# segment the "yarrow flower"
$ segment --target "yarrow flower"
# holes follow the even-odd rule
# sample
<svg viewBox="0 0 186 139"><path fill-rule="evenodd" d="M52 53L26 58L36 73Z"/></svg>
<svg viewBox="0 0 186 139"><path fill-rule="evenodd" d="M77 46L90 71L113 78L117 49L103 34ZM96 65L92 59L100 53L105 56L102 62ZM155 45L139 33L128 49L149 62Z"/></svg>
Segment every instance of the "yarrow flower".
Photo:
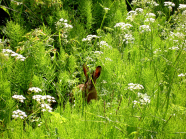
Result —
<svg viewBox="0 0 186 139"><path fill-rule="evenodd" d="M101 38L99 36L93 35L88 35L87 37L82 39L82 41L86 41L90 42L93 38Z"/></svg>
<svg viewBox="0 0 186 139"><path fill-rule="evenodd" d="M50 106L53 101L53 103L56 102L54 97L53 97L49 95L43 95L45 96L41 95L35 95L31 98L37 101L39 104L40 102L40 106L42 110L41 109L42 112L46 111L51 112L52 110L52 108ZM46 102L47 100L47 104Z"/></svg>
<svg viewBox="0 0 186 139"><path fill-rule="evenodd" d="M171 2L164 2L164 6L167 7L168 7L169 10L172 11L172 7L175 7L175 4Z"/></svg>
<svg viewBox="0 0 186 139"><path fill-rule="evenodd" d="M9 49L3 49L3 51L2 52L6 55L4 56L9 56L10 53L12 57L16 57L16 59L18 59L22 61L24 61L26 58L20 54L17 53ZM7 53L8 53L8 54L7 55Z"/></svg>
<svg viewBox="0 0 186 139"><path fill-rule="evenodd" d="M19 118L23 119L27 117L26 113L18 109L19 110L13 111L13 112L12 118L16 118L15 119Z"/></svg>
<svg viewBox="0 0 186 139"><path fill-rule="evenodd" d="M23 103L24 103L24 101L26 98L22 95L15 95L11 97L13 98Z"/></svg>
<svg viewBox="0 0 186 139"><path fill-rule="evenodd" d="M74 27L66 22L68 22L68 20L62 18L57 22L56 23L56 28L59 29L60 28L71 29Z"/></svg>
<svg viewBox="0 0 186 139"><path fill-rule="evenodd" d="M73 26L67 23L68 21L68 20L61 18L60 20L56 22L55 27L56 25L56 30L62 31L61 32L61 37L62 37L64 42L67 43L68 43L68 40L67 39L69 30L73 28Z"/></svg>
<svg viewBox="0 0 186 139"><path fill-rule="evenodd" d="M33 99L40 103L44 102L46 99L48 103L55 102L56 102L54 97L53 97L49 95L43 95L45 96L41 95L35 95L31 98Z"/></svg>
<svg viewBox="0 0 186 139"><path fill-rule="evenodd" d="M149 25L141 25L139 28L139 29L142 33L145 32L150 32L151 30Z"/></svg>
<svg viewBox="0 0 186 139"><path fill-rule="evenodd" d="M179 50L179 47L170 47L172 48L168 48L171 50Z"/></svg>
<svg viewBox="0 0 186 139"><path fill-rule="evenodd" d="M101 48L105 47L105 46L111 49L112 49L112 46L108 45L106 41L99 41L101 42L97 42L97 45L101 46L99 47Z"/></svg>
<svg viewBox="0 0 186 139"><path fill-rule="evenodd" d="M127 14L127 18L125 19L132 21L133 21L134 17L138 14L137 13L136 11L129 11Z"/></svg>
<svg viewBox="0 0 186 139"><path fill-rule="evenodd" d="M144 89L143 85L131 83L129 83L128 86L129 86L128 89L132 91L135 90L139 90Z"/></svg>
<svg viewBox="0 0 186 139"><path fill-rule="evenodd" d="M126 14L129 16L137 15L137 12L135 11L130 11Z"/></svg>
<svg viewBox="0 0 186 139"><path fill-rule="evenodd" d="M186 4L179 4L179 5L178 9L183 10L185 10L186 8Z"/></svg>
<svg viewBox="0 0 186 139"><path fill-rule="evenodd" d="M104 9L107 14L110 9L105 7Z"/></svg>
<svg viewBox="0 0 186 139"><path fill-rule="evenodd" d="M36 87L32 87L28 89L28 91L38 93L43 91L39 88L37 87Z"/></svg>
<svg viewBox="0 0 186 139"><path fill-rule="evenodd" d="M152 18L147 18L147 20L146 18L144 22L154 22L156 20Z"/></svg>
<svg viewBox="0 0 186 139"><path fill-rule="evenodd" d="M146 105L148 103L150 103L150 97L146 94L147 93L143 94L139 92L138 91L138 95L139 101L134 100L133 102L135 106L137 104Z"/></svg>
<svg viewBox="0 0 186 139"><path fill-rule="evenodd" d="M131 34L125 34L124 36L123 43L124 41L126 45L127 44L131 42L131 43L135 43L133 41L135 40Z"/></svg>
<svg viewBox="0 0 186 139"><path fill-rule="evenodd" d="M151 0L150 2L146 0L140 1L142 0L132 0L131 5L140 6L140 7L144 5L148 6L149 8L149 6L156 7L154 6L158 6L160 5L155 2L156 1Z"/></svg>
<svg viewBox="0 0 186 139"><path fill-rule="evenodd" d="M52 112L52 107L51 109L50 105L46 104L41 104L41 106L42 110L40 111L44 112L45 111Z"/></svg>
<svg viewBox="0 0 186 139"><path fill-rule="evenodd" d="M153 1L147 2L147 5L153 6L156 7L154 6L159 6L159 4L152 0Z"/></svg>
<svg viewBox="0 0 186 139"><path fill-rule="evenodd" d="M127 30L131 28L133 26L130 24L121 22L119 23L115 23L117 24L113 27L115 28L120 27L121 30Z"/></svg>
<svg viewBox="0 0 186 139"><path fill-rule="evenodd" d="M184 77L186 75L182 73L177 76L179 77Z"/></svg>
<svg viewBox="0 0 186 139"><path fill-rule="evenodd" d="M135 9L136 13L142 13L143 11L143 9L141 8L137 8Z"/></svg>
<svg viewBox="0 0 186 139"><path fill-rule="evenodd" d="M168 6L175 7L175 4L172 2L164 2L164 6L170 7Z"/></svg>
<svg viewBox="0 0 186 139"><path fill-rule="evenodd" d="M153 13L147 13L145 16L146 17L151 18L155 17L154 18L157 16Z"/></svg>

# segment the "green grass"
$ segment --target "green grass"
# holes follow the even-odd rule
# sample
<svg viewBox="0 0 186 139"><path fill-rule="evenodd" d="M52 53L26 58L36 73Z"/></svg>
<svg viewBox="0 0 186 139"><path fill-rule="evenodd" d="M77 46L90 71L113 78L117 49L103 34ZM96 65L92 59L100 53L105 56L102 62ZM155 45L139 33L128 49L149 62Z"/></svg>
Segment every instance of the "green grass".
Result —
<svg viewBox="0 0 186 139"><path fill-rule="evenodd" d="M4 138L110 138L186 138L185 116L186 112L185 77L186 73L186 64L185 18L184 9L178 9L172 16L170 11L162 3L158 6L154 6L143 3L138 3L138 5L132 5L134 11L137 8L143 8L143 12L132 15L127 12L126 6L125 2L117 1L99 1L87 0L74 2L70 0L64 1L39 0L39 3L34 3L34 0L29 1L25 0L22 4L16 6L16 2L12 2L9 6L11 10L10 14L13 20L7 22L6 27L0 27L4 35L0 43L0 136ZM96 83L96 89L98 93L98 100L88 104L81 98L81 93L74 88L85 81L82 65L86 63L90 70L95 70L96 65L102 67L101 74ZM12 114L18 109L25 112L27 116L23 119L17 118ZM53 107L52 112L44 111L40 104L44 102ZM75 93L75 104L68 103L68 94L71 92ZM23 103L13 98L14 95L23 95L25 98ZM54 96L56 103L51 103L47 102L46 95ZM155 22L146 22L147 13L154 13L155 16L148 17ZM43 99L40 103L34 99L35 95L42 95ZM88 41L84 41L89 34L94 34L93 38ZM39 92L29 90L33 87L37 87L41 89ZM121 29L125 24L130 24L130 28ZM126 23L116 27L115 26L122 22ZM176 3L177 6L183 3Z"/></svg>

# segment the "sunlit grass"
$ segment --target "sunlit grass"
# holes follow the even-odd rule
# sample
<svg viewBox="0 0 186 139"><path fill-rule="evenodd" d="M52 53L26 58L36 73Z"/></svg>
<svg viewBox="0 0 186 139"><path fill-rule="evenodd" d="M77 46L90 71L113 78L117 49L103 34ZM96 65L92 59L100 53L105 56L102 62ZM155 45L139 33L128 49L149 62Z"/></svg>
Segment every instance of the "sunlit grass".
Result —
<svg viewBox="0 0 186 139"><path fill-rule="evenodd" d="M21 19L23 19L20 14L20 20L10 21L4 29L6 39L2 38L0 44L0 66L0 87L1 93L0 100L0 125L2 138L185 138L186 134L186 126L184 126L186 109L185 86L186 77L185 62L186 58L185 23L185 5L180 5L175 14L169 15L172 9L175 5L172 3L164 3L164 11L155 11L159 4L155 2L132 2L133 7L133 11L127 12L122 3L118 2L104 2L98 5L91 1L85 0L88 5L82 5L77 8L84 8L74 13L66 7L63 9L57 8L58 14L54 11L52 15L57 15L44 18L43 13L41 21L46 20L48 24L43 24L38 26L34 21L32 25L28 24L28 28L23 30ZM101 75L96 82L96 88L98 95L98 100L94 100L88 105L82 97L81 91L77 91L76 86L85 81L82 65L86 63L91 72L98 66L102 67ZM91 9L92 6L99 7L101 17L93 17L98 13ZM75 102L69 102L71 92L75 94ZM55 6L49 2L47 4L51 11ZM99 26L95 23L97 19L101 20ZM119 18L117 21L113 20L115 14ZM37 4L30 9L38 9ZM40 5L43 9L47 5ZM38 28L31 28L35 25ZM117 8L117 12L113 11Z"/></svg>

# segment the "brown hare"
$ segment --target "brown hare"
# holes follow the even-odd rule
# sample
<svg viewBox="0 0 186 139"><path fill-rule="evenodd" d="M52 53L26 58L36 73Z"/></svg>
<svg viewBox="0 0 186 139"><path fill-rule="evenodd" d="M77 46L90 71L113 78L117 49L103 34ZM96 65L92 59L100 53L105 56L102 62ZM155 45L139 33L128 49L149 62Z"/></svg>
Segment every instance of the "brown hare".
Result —
<svg viewBox="0 0 186 139"><path fill-rule="evenodd" d="M82 92L82 97L85 98L85 99L87 102L88 103L93 99L97 100L97 92L95 87L96 81L96 79L100 76L101 72L101 66L97 66L95 70L95 72L94 70L90 77L88 75L88 69L86 65L84 65L83 68L84 74L86 78L86 82L83 84L78 85L78 87Z"/></svg>
<svg viewBox="0 0 186 139"><path fill-rule="evenodd" d="M96 67L96 70L94 71L93 72L89 78L88 73L88 69L86 65L83 65L83 68L84 74L86 78L86 82L83 84L81 84L77 86L75 90L72 91L74 92L78 91L76 89L81 90L82 94L82 96L88 104L92 99L98 100L97 99L97 92L95 87L96 81L96 79L100 76L101 70L101 66ZM69 100L69 102L73 103L75 99L74 96L74 95L72 92L68 94Z"/></svg>

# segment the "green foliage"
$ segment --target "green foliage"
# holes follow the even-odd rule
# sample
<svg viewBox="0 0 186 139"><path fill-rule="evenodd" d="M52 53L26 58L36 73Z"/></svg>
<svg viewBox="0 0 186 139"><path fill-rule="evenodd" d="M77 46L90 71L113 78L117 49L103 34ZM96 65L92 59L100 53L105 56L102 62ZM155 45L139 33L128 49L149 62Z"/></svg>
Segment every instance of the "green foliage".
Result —
<svg viewBox="0 0 186 139"><path fill-rule="evenodd" d="M1 138L185 138L186 134L186 129L184 125L186 109L185 87L186 75L185 20L184 9L178 9L172 16L170 9L159 2L159 7L154 3L149 3L145 1L141 1L133 2L133 12L127 12L126 1L114 0L104 0L100 1L90 0L77 1L67 0L63 1L55 0L26 0L22 2L10 1L10 8L11 9L10 15L13 20L7 23L3 30L4 36L0 41L0 134ZM88 105L82 97L82 92L78 89L77 85L85 83L85 78L82 64L86 64L89 69L89 73L92 73L99 64L102 68L101 74L96 83L96 88L98 96L98 100L93 100ZM178 7L180 1L175 3Z"/></svg>

